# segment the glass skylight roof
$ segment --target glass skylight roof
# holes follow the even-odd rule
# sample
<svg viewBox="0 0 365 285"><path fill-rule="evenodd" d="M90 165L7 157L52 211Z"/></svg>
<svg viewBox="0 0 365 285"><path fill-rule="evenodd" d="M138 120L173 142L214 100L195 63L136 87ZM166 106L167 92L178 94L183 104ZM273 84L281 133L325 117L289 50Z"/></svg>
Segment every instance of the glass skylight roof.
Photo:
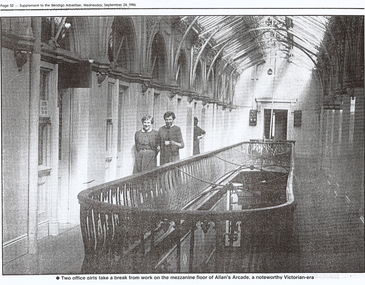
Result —
<svg viewBox="0 0 365 285"><path fill-rule="evenodd" d="M307 68L312 69L316 60L316 56L325 32L329 17L323 16L254 16L246 15L244 16L201 16L197 17L193 27L198 33L201 40L205 41L210 38L209 45L217 52L221 51L224 60L237 67L237 71L241 72L245 69L258 63L267 61L269 56L273 54L287 59L294 64L302 65ZM192 22L195 17L183 17L184 21Z"/></svg>

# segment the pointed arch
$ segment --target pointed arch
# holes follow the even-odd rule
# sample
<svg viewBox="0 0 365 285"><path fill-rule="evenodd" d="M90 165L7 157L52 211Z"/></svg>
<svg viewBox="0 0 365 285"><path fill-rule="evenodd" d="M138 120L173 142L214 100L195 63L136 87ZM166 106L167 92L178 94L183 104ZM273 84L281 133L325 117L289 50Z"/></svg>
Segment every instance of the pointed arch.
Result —
<svg viewBox="0 0 365 285"><path fill-rule="evenodd" d="M44 43L54 45L54 47L59 47L66 50L73 51L75 50L74 46L73 23L73 17L41 17L41 42Z"/></svg>
<svg viewBox="0 0 365 285"><path fill-rule="evenodd" d="M113 23L109 39L108 54L109 59L114 68L119 68L123 71L127 72L131 72L135 71L136 49L136 35L134 25L132 19L129 17L116 17L113 22Z"/></svg>
<svg viewBox="0 0 365 285"><path fill-rule="evenodd" d="M189 76L188 63L186 53L184 50L181 50L178 58L177 65L176 74L175 78L177 83L180 87L182 89L188 89L189 87Z"/></svg>
<svg viewBox="0 0 365 285"><path fill-rule="evenodd" d="M198 61L196 67L195 73L194 88L197 93L203 93L203 67L201 61Z"/></svg>
<svg viewBox="0 0 365 285"><path fill-rule="evenodd" d="M219 101L222 101L223 88L224 80L223 81L224 74L220 71L218 69L217 76L217 86L215 95L215 99Z"/></svg>
<svg viewBox="0 0 365 285"><path fill-rule="evenodd" d="M214 96L214 88L215 78L214 74L215 76L215 72L214 65L210 70L212 71L208 74L207 81L207 91L209 95L209 96L213 98Z"/></svg>
<svg viewBox="0 0 365 285"><path fill-rule="evenodd" d="M159 33L157 33L154 37L152 43L150 61L150 68L152 79L153 80L161 81L165 81L166 79L166 66L167 62L166 55L166 47L165 42L163 36Z"/></svg>

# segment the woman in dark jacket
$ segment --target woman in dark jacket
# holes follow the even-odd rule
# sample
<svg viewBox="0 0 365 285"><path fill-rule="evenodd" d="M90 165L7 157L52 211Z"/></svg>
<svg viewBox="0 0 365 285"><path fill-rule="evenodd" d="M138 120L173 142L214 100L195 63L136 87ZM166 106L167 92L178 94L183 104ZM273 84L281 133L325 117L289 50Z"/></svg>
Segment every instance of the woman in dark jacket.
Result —
<svg viewBox="0 0 365 285"><path fill-rule="evenodd" d="M169 111L164 114L165 126L163 126L159 129L159 133L161 142L160 144L161 146L160 163L161 165L167 163L179 160L180 159L179 150L180 149L184 148L184 143L181 130L178 126L174 125L175 114Z"/></svg>
<svg viewBox="0 0 365 285"><path fill-rule="evenodd" d="M200 145L199 140L203 138L205 136L206 132L198 126L198 118L196 117L194 117L194 125L193 142L193 155L201 154L200 153Z"/></svg>

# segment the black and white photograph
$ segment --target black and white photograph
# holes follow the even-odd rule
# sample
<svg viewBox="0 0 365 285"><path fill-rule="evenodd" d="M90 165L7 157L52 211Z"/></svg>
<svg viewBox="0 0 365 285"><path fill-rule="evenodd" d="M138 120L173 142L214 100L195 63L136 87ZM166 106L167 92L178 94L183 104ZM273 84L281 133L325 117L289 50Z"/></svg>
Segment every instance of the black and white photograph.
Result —
<svg viewBox="0 0 365 285"><path fill-rule="evenodd" d="M1 4L1 195L2 255L1 277L7 285L15 279L25 283L28 277L41 278L39 282L111 282L205 282L315 282L357 283L365 278L364 225L364 7L343 5L327 7L263 7L231 1L208 7L194 3L189 7L184 3L162 7L166 1L146 4L139 2L60 2L54 3Z"/></svg>

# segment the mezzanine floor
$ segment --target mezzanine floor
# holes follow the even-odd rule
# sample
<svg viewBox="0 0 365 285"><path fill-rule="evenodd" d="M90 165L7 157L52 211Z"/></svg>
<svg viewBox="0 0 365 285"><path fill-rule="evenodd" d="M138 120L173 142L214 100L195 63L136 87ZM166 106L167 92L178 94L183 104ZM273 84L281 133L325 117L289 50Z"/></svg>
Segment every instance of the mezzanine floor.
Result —
<svg viewBox="0 0 365 285"><path fill-rule="evenodd" d="M346 156L325 162L319 161L315 158L297 157L295 161L297 189L295 196L297 202L295 230L295 245L293 255L293 261L298 272L307 273L343 273L364 272L364 223L363 202L364 198L363 165L363 157L358 155L351 157ZM39 241L39 253L35 255L25 255L3 266L3 274L19 275L24 274L80 274L83 257L83 243L79 226L66 225L62 228L62 232L59 236L45 238ZM325 167L331 167L331 171L320 171L320 163Z"/></svg>

